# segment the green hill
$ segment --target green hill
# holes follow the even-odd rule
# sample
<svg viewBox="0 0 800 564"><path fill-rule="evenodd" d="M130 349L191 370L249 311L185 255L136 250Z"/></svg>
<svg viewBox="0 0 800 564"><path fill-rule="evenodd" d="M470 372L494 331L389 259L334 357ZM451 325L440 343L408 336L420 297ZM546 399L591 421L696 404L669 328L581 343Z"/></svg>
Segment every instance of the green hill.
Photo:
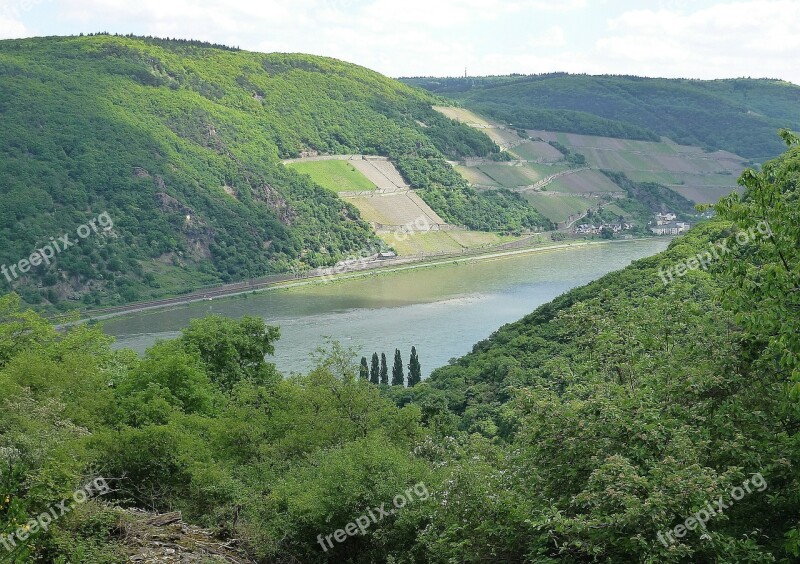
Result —
<svg viewBox="0 0 800 564"><path fill-rule="evenodd" d="M0 264L17 266L53 238L76 233L78 227L106 212L113 223L113 236L90 237L60 254L53 263L35 266L19 278L0 276L3 289L16 289L28 303L67 308L79 301L96 304L119 303L216 283L333 262L374 242L374 235L352 207L305 176L281 166L280 159L300 156L303 152L375 154L389 156L409 182L446 221L480 230L520 230L550 224L522 199L512 194L477 195L445 161L445 156L488 155L499 150L485 135L441 116L430 108L434 97L363 68L332 59L302 55L250 53L196 42L99 35L95 36L1 41L0 51Z"/></svg>
<svg viewBox="0 0 800 564"><path fill-rule="evenodd" d="M518 127L632 139L655 140L665 136L680 144L701 146L709 150L723 149L757 161L776 156L784 149L775 134L782 127L800 129L800 86L776 80L731 79L710 81L675 79L656 79L627 76L594 76L557 73L531 76L518 75L480 78L424 78L404 79L405 82L460 101L467 107Z"/></svg>

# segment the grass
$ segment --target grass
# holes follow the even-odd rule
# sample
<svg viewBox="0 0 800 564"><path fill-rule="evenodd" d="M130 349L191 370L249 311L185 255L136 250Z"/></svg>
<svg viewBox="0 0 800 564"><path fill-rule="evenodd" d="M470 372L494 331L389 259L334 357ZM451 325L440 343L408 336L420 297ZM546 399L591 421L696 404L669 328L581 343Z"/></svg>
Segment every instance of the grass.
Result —
<svg viewBox="0 0 800 564"><path fill-rule="evenodd" d="M500 186L497 182L476 168L458 165L454 167L458 173L468 182L473 185L490 186Z"/></svg>
<svg viewBox="0 0 800 564"><path fill-rule="evenodd" d="M543 177L533 171L533 170L523 166L513 166L488 164L479 166L478 170L492 179L501 186L511 188L530 185Z"/></svg>
<svg viewBox="0 0 800 564"><path fill-rule="evenodd" d="M522 195L541 213L554 222L561 222L566 220L571 215L578 214L596 206L596 202L590 199L578 196L566 194L552 194L550 195L528 192Z"/></svg>
<svg viewBox="0 0 800 564"><path fill-rule="evenodd" d="M517 146L508 151L524 160L530 160L535 161L540 160L543 162L557 162L563 159L563 155L556 149L547 143L535 141L528 141Z"/></svg>
<svg viewBox="0 0 800 564"><path fill-rule="evenodd" d="M514 240L516 238L487 232L467 231L429 231L429 232L409 234L399 237L391 233L380 234L379 237L388 245L395 249L399 256L411 256L423 253L458 253L467 248L477 248L500 244Z"/></svg>
<svg viewBox="0 0 800 564"><path fill-rule="evenodd" d="M626 172L627 176L636 182L653 182L665 185L675 185L680 184L681 179L677 174L667 172L635 171Z"/></svg>
<svg viewBox="0 0 800 564"><path fill-rule="evenodd" d="M547 186L547 190L551 192L563 192L577 194L599 192L623 192L623 190L601 172L594 170L585 170L560 177Z"/></svg>
<svg viewBox="0 0 800 564"><path fill-rule="evenodd" d="M376 186L351 164L343 160L324 160L320 161L298 162L286 164L286 166L309 176L318 185L335 192L350 192L375 190Z"/></svg>
<svg viewBox="0 0 800 564"><path fill-rule="evenodd" d="M517 237L504 236L494 233L481 232L475 231L452 231L448 233L453 240L465 247L470 248L499 244L512 241Z"/></svg>
<svg viewBox="0 0 800 564"><path fill-rule="evenodd" d="M439 106L433 106L433 109L441 113L447 117L466 124L474 124L486 127L493 126L495 125L485 118L477 115L469 110L463 108Z"/></svg>
<svg viewBox="0 0 800 564"><path fill-rule="evenodd" d="M605 210L615 214L623 217L626 219L633 217L630 213L624 210L617 205L612 203L613 204L606 204L603 206Z"/></svg>

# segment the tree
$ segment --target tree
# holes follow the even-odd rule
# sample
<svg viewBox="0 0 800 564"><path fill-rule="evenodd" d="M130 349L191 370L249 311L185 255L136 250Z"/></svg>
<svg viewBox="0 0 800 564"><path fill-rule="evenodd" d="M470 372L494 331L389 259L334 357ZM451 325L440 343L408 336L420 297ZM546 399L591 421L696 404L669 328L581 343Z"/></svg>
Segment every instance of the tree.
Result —
<svg viewBox="0 0 800 564"><path fill-rule="evenodd" d="M368 362L366 357L362 357L361 361L360 370L360 378L364 380L369 380L369 367Z"/></svg>
<svg viewBox="0 0 800 564"><path fill-rule="evenodd" d="M381 352L380 369L380 383L384 385L388 385L389 381L388 380L388 372L386 354Z"/></svg>
<svg viewBox="0 0 800 564"><path fill-rule="evenodd" d="M408 387L412 387L421 381L421 367L416 349L413 345L412 347L410 361L408 366L409 370L408 379Z"/></svg>
<svg viewBox="0 0 800 564"><path fill-rule="evenodd" d="M404 383L404 368L400 351L401 350L397 349L395 351L393 368L392 371L392 380L391 384L394 386L398 385L403 387Z"/></svg>
<svg viewBox="0 0 800 564"><path fill-rule="evenodd" d="M268 326L260 317L246 316L236 320L218 316L209 316L204 318L192 320L188 328L184 330L180 339L187 351L196 351L203 362L210 378L222 391L231 391L237 382L248 378L262 384L277 377L275 366L266 362L265 356L274 354L274 342L279 339L280 333L278 327Z"/></svg>
<svg viewBox="0 0 800 564"><path fill-rule="evenodd" d="M724 294L724 302L736 312L738 321L750 332L754 343L766 342L766 348L759 353L765 362L777 361L781 371L787 373L793 381L790 388L795 398L800 400L800 248L797 243L800 236L800 206L798 198L798 182L800 166L800 137L787 130L781 130L780 134L789 148L781 157L764 164L761 172L750 169L744 170L738 182L746 189L744 195L732 194L713 206L719 217L734 222L735 226L726 254L731 254L722 262L734 283Z"/></svg>
<svg viewBox="0 0 800 564"><path fill-rule="evenodd" d="M376 351L372 356L371 362L370 377L370 381L374 384L379 384L380 380L380 376L379 359Z"/></svg>

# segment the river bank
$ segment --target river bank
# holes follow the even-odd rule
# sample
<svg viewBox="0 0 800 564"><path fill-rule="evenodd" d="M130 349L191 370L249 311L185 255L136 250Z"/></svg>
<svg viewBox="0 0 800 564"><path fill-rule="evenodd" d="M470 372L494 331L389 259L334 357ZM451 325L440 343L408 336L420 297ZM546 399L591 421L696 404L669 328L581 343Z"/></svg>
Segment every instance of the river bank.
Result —
<svg viewBox="0 0 800 564"><path fill-rule="evenodd" d="M538 253L571 248L582 248L595 245L620 244L649 240L649 238L635 238L637 239L616 240L579 241L547 244L518 249L484 252L472 254L445 255L438 258L401 257L392 261L375 261L359 266L347 271L331 274L328 269L321 273L284 281L260 283L256 280L212 287L185 295L81 312L81 322L90 321L99 321L125 315L235 296L245 294L320 284L330 284L342 280L366 276L453 264L466 261L485 261L505 257Z"/></svg>
<svg viewBox="0 0 800 564"><path fill-rule="evenodd" d="M115 348L129 348L141 354L158 340L175 338L194 319L210 315L239 318L245 315L261 317L267 324L280 327L281 337L277 343L273 360L283 373L306 372L314 366L309 354L333 339L352 349L358 357L384 352L390 357L397 347L406 359L412 345L420 352L424 374L471 350L472 346L505 324L517 320L563 293L625 267L635 260L656 254L666 247L668 240L652 238L625 244L586 244L544 249L526 253L485 255L479 260L456 260L347 274L327 284L306 281L258 293L248 292L230 298L198 301L180 306L132 313L102 321L104 331L115 339Z"/></svg>

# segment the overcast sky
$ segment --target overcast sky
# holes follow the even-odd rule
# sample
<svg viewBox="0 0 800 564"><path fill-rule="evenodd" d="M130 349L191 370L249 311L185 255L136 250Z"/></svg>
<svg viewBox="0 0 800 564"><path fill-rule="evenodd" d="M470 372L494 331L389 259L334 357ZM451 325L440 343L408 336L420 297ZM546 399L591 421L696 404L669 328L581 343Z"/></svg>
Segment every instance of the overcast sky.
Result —
<svg viewBox="0 0 800 564"><path fill-rule="evenodd" d="M330 56L357 63L391 76L462 75L465 69L472 75L566 71L571 72L629 74L669 77L716 78L745 76L779 78L800 84L800 0L717 1L709 0L296 0L0 0L0 37L9 38L102 31L200 39L258 51L302 52Z"/></svg>

